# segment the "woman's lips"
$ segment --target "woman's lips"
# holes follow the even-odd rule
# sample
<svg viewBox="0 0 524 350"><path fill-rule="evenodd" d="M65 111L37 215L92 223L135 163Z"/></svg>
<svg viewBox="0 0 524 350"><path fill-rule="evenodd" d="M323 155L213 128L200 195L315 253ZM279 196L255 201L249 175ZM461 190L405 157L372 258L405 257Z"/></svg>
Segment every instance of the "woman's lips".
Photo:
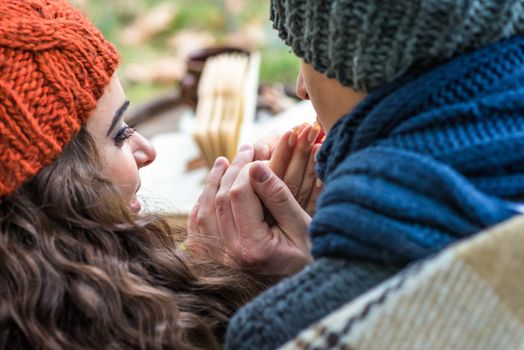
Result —
<svg viewBox="0 0 524 350"><path fill-rule="evenodd" d="M137 198L131 203L130 207L133 212L136 213L140 212L141 208L141 205Z"/></svg>
<svg viewBox="0 0 524 350"><path fill-rule="evenodd" d="M140 212L141 208L141 204L138 199L136 195L136 194L139 190L141 186L141 182L139 178L137 188L135 192L134 199L131 204L131 210L136 213Z"/></svg>

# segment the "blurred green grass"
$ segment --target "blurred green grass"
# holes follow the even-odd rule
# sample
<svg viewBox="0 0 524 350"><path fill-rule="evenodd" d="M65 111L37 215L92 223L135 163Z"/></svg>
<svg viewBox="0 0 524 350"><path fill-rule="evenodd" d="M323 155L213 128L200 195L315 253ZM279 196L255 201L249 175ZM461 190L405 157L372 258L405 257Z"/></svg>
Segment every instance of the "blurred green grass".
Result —
<svg viewBox="0 0 524 350"><path fill-rule="evenodd" d="M181 31L190 29L208 32L216 39L217 44L224 44L233 33L242 31L244 27L254 23L259 26L265 38L264 44L257 48L262 54L260 81L266 83L278 82L288 85L293 85L298 71L298 61L285 45L278 38L269 21L269 0L130 0L76 0L79 6L85 10L90 18L109 40L115 44L121 53L122 57L121 71L132 64L154 62L170 54L169 39ZM176 8L176 14L166 27L146 41L138 45L127 45L122 42L121 37L122 31L129 26L138 18L152 9L167 2L173 4ZM123 80L129 99L137 103L150 99L173 87L172 83L168 84L156 81L148 82L132 82Z"/></svg>

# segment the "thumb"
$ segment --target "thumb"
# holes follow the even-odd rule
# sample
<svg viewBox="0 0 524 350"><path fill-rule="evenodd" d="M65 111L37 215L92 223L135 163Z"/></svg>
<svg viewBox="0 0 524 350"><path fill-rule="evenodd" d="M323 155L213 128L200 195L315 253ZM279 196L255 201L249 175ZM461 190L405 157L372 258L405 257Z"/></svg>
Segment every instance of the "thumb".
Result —
<svg viewBox="0 0 524 350"><path fill-rule="evenodd" d="M253 189L264 205L276 221L279 227L290 234L297 231L303 231L300 229L297 230L297 222L307 227L311 219L307 213L302 209L284 182L273 172L269 168L264 162L255 162L251 165L249 173Z"/></svg>

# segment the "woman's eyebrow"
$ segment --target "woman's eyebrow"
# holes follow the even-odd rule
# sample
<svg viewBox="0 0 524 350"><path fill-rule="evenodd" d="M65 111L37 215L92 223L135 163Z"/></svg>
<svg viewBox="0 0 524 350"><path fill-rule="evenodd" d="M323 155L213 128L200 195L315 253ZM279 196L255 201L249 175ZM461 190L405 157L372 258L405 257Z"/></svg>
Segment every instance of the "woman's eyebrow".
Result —
<svg viewBox="0 0 524 350"><path fill-rule="evenodd" d="M106 135L106 136L110 136L109 135L118 123L123 116L124 113L128 107L130 103L128 100L126 101L125 101L121 107L116 111L111 123L110 127Z"/></svg>

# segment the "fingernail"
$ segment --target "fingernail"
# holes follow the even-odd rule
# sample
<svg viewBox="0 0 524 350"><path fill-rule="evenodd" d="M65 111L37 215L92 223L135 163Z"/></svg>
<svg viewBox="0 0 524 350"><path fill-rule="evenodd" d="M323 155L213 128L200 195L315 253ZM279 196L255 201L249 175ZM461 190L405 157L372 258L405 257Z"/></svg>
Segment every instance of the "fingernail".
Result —
<svg viewBox="0 0 524 350"><path fill-rule="evenodd" d="M296 126L293 128L292 129L293 133L294 132L298 135L300 134L302 130L308 126L310 125L306 122L305 122L301 124Z"/></svg>
<svg viewBox="0 0 524 350"><path fill-rule="evenodd" d="M297 133L295 132L293 132L289 135L288 140L288 144L290 147L294 147L297 141Z"/></svg>
<svg viewBox="0 0 524 350"><path fill-rule="evenodd" d="M213 168L215 168L221 166L223 162L223 158L222 157L218 157L217 159L216 157L215 163L214 161Z"/></svg>
<svg viewBox="0 0 524 350"><path fill-rule="evenodd" d="M258 182L262 183L266 181L269 178L270 174L269 170L264 166L260 164L254 164L254 169L252 173L253 179Z"/></svg>
<svg viewBox="0 0 524 350"><path fill-rule="evenodd" d="M251 145L247 144L244 144L240 147L239 152L243 152L250 151L251 149Z"/></svg>
<svg viewBox="0 0 524 350"><path fill-rule="evenodd" d="M293 133L297 133L297 134L302 130L303 126L304 125L299 125L301 126L296 126L291 129L291 130Z"/></svg>
<svg viewBox="0 0 524 350"><path fill-rule="evenodd" d="M323 184L321 180L319 179L317 179L316 182L316 186L319 188L323 186Z"/></svg>
<svg viewBox="0 0 524 350"><path fill-rule="evenodd" d="M309 143L313 143L316 139L320 131L320 129L318 125L314 125L309 132L307 139L307 140Z"/></svg>

